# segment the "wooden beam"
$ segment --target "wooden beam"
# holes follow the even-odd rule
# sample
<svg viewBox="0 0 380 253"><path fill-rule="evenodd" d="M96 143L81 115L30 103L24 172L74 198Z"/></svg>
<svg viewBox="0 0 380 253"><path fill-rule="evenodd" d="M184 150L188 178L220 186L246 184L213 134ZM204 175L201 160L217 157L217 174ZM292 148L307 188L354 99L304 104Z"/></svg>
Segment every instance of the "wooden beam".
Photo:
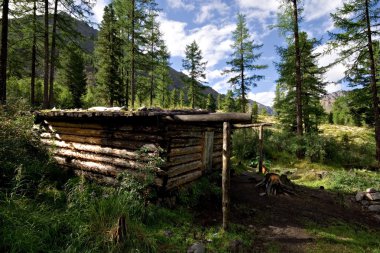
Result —
<svg viewBox="0 0 380 253"><path fill-rule="evenodd" d="M189 122L227 122L242 123L247 122L245 123L251 122L251 116L250 114L242 113L213 113L209 114L187 115L176 115L168 116L164 117L164 120L170 121Z"/></svg>
<svg viewBox="0 0 380 253"><path fill-rule="evenodd" d="M230 212L230 192L229 194L230 188L230 165L231 143L231 123L229 122L224 122L223 125L223 154L222 177L222 201L223 223L223 229L226 230L228 229L229 216Z"/></svg>
<svg viewBox="0 0 380 253"><path fill-rule="evenodd" d="M273 124L271 123L258 123L256 124L235 124L231 127L233 127L233 129L250 128L263 127L269 126L273 126Z"/></svg>

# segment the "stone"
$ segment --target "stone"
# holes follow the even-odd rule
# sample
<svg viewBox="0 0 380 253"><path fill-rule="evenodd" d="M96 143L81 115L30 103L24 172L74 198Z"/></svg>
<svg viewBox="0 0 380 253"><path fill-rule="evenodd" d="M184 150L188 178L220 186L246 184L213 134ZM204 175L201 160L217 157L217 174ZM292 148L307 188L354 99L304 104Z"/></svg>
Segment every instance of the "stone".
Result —
<svg viewBox="0 0 380 253"><path fill-rule="evenodd" d="M362 200L361 203L363 206L368 206L369 205L369 201L367 200Z"/></svg>
<svg viewBox="0 0 380 253"><path fill-rule="evenodd" d="M187 253L205 253L205 246L201 243L197 243L199 242L195 243L190 247L189 248L187 251Z"/></svg>
<svg viewBox="0 0 380 253"><path fill-rule="evenodd" d="M369 211L374 212L380 212L380 205L370 205L368 208Z"/></svg>
<svg viewBox="0 0 380 253"><path fill-rule="evenodd" d="M320 178L318 179L322 179L325 178L328 174L328 172L326 171L320 171L315 174Z"/></svg>
<svg viewBox="0 0 380 253"><path fill-rule="evenodd" d="M367 188L366 191L368 193L375 193L378 191L376 189L372 188Z"/></svg>
<svg viewBox="0 0 380 253"><path fill-rule="evenodd" d="M373 201L380 200L380 192L376 192L374 193L366 193L365 196L368 200Z"/></svg>
<svg viewBox="0 0 380 253"><path fill-rule="evenodd" d="M358 202L362 200L363 200L363 199L365 195L366 194L362 192L358 192L355 197L356 201L358 201Z"/></svg>
<svg viewBox="0 0 380 253"><path fill-rule="evenodd" d="M377 214L373 216L376 220L380 222L380 215L377 215Z"/></svg>

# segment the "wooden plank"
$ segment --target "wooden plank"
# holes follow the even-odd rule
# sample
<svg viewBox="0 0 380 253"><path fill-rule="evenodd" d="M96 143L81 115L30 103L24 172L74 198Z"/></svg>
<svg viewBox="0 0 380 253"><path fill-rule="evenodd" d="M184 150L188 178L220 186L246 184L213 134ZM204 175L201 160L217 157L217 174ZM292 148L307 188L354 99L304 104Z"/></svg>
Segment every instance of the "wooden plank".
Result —
<svg viewBox="0 0 380 253"><path fill-rule="evenodd" d="M224 122L223 125L223 155L222 178L222 202L223 224L223 229L226 230L228 229L229 218L230 212L230 166L231 144L231 123L229 122Z"/></svg>
<svg viewBox="0 0 380 253"><path fill-rule="evenodd" d="M205 132L204 135L203 155L202 160L203 166L203 170L208 171L210 171L212 167L212 160L214 141L214 132Z"/></svg>
<svg viewBox="0 0 380 253"><path fill-rule="evenodd" d="M193 181L202 176L202 171L198 170L197 170L190 173L169 179L166 185L166 189L169 190L179 186Z"/></svg>
<svg viewBox="0 0 380 253"><path fill-rule="evenodd" d="M174 177L181 174L185 173L189 171L196 170L200 170L202 166L202 162L200 161L195 161L189 163L177 165L172 167L168 168L166 172L169 178Z"/></svg>

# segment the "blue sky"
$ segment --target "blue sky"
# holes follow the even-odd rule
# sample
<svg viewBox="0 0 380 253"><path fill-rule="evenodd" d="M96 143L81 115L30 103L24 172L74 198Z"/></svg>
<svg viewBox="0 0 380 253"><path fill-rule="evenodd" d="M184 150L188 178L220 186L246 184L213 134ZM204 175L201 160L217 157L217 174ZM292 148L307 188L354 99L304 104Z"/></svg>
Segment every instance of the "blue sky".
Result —
<svg viewBox="0 0 380 253"><path fill-rule="evenodd" d="M172 68L181 71L185 47L194 40L198 43L202 51L204 58L208 63L206 73L208 85L212 87L219 92L224 93L231 88L227 82L228 76L221 75L222 70L227 67L225 63L231 54L232 32L236 26L236 17L238 12L245 13L252 39L257 43L264 44L261 50L262 56L256 63L261 64L267 64L268 68L257 73L264 75L265 79L259 82L257 87L252 88L249 94L250 98L266 105L272 105L275 91L275 82L278 77L273 62L278 61L275 46L283 46L285 42L276 29L270 29L269 26L275 23L281 0L172 0L157 0L159 7L162 11L159 17L164 38L171 54ZM310 35L325 42L328 38L327 31L334 29L330 16L330 12L334 12L336 8L342 5L343 0L304 0L304 19L300 27ZM327 87L328 92L344 89L343 84L336 84L343 76L344 69L343 65L337 65L327 72L325 78L330 83ZM110 1L108 0L99 0L94 9L94 18L97 22L101 21L104 6ZM336 54L322 56L319 60L319 65L324 66L335 60ZM321 52L326 45L322 44L316 50Z"/></svg>

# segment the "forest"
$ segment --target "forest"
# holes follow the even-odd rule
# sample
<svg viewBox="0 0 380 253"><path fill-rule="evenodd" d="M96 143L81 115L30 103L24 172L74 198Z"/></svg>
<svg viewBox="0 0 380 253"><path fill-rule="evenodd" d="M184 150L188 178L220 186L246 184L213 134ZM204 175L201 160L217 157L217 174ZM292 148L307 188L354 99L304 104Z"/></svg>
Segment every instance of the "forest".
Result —
<svg viewBox="0 0 380 253"><path fill-rule="evenodd" d="M314 3L307 0L273 0L278 6L273 23L264 28L269 31L276 31L281 38L271 50L276 57L269 64L263 55L267 49L252 25L249 11L234 12L234 25L228 37L228 55L223 58L223 70L218 72L228 88L222 92L209 83L210 63L200 41L193 39L182 48L181 69L174 69L172 60L179 58L172 51L160 21L165 17L164 0L108 0L103 10L101 23L94 22L95 2L88 0L3 0L1 6L0 77L0 252L282 252L380 252L380 114L378 89L380 85L380 0L341 0L341 4L328 15L334 28L324 37L313 35L304 24L308 20L306 9ZM144 112L188 112L251 116L250 128L235 127L232 133L230 207L230 222L228 229L223 227L222 170L215 169L190 183L175 187L163 198L153 185L153 176L149 174L143 178L123 172L116 177L117 184L112 186L74 175L54 159L55 150L47 148L43 143L37 120L39 113L71 112L96 112L99 108L124 114ZM275 88L272 106L260 104L251 97L267 78L266 71L273 68L277 77L273 82ZM343 66L341 83L344 90L328 94L326 74L337 65ZM184 142L199 133L179 127ZM164 161L152 157L144 171L161 166ZM332 54L337 55L333 62L322 66L319 59ZM234 6L244 1L213 1ZM192 11L189 1L177 1L185 7ZM88 131L97 136L103 134L95 128ZM199 146L189 145L186 150L196 150ZM185 160L176 162L182 166L191 163ZM142 147L138 159L145 159ZM146 122L138 122L144 129ZM104 152L112 150L102 146Z"/></svg>

